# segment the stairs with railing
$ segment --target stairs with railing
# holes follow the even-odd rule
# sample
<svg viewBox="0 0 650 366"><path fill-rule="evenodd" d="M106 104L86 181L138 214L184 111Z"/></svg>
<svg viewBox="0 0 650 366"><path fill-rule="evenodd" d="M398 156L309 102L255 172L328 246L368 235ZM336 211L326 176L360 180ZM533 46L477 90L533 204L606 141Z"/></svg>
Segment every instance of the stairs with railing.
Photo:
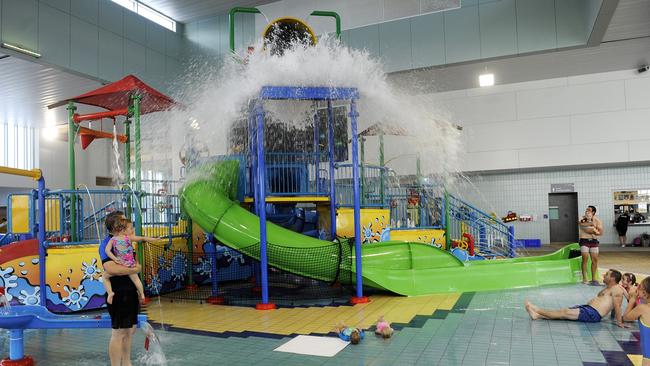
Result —
<svg viewBox="0 0 650 366"><path fill-rule="evenodd" d="M445 226L448 243L453 239L461 239L464 234L469 234L475 239L475 247L482 253L488 255L514 257L516 256L514 235L514 227L505 225L496 218L493 217L465 201L448 193L445 193L444 207L445 213Z"/></svg>

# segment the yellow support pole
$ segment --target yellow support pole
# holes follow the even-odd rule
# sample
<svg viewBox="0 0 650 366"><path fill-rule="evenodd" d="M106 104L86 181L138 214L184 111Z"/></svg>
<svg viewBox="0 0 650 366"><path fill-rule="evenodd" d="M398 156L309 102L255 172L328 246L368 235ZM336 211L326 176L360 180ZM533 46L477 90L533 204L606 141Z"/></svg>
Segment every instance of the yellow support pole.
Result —
<svg viewBox="0 0 650 366"><path fill-rule="evenodd" d="M39 169L33 169L29 170L13 168L10 167L0 166L0 172L1 174L5 174L21 176L33 178L35 180L39 180L42 176L42 171Z"/></svg>

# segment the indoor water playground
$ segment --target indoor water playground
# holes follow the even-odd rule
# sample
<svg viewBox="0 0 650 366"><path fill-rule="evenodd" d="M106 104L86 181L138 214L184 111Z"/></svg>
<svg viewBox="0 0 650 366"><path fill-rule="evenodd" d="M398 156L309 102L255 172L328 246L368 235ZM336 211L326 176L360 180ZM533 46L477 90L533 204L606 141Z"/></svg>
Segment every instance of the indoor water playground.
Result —
<svg viewBox="0 0 650 366"><path fill-rule="evenodd" d="M648 116L650 112L650 0L453 0L363 1L83 0L0 0L0 237L0 365L525 365L650 365L650 168Z"/></svg>

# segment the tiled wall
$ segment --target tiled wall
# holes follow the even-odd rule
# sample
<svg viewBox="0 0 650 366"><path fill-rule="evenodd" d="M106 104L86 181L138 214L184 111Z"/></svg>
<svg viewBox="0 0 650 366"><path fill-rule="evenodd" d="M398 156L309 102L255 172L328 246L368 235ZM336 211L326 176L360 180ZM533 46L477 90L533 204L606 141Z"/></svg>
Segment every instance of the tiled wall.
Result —
<svg viewBox="0 0 650 366"><path fill-rule="evenodd" d="M644 161L650 160L650 129L647 124L650 113L650 75L640 74L635 70L619 71L496 86L488 88L477 88L429 95L431 102L439 108L448 110L452 121L464 127L463 134L466 155L462 171L484 171L506 169L530 168Z"/></svg>
<svg viewBox="0 0 650 366"><path fill-rule="evenodd" d="M174 33L108 0L0 0L0 37L2 41L19 45L43 54L40 61L112 82L128 74L134 74L153 86L165 91L167 80L171 80L180 72L183 49L182 44L182 27L179 23L178 32Z"/></svg>
<svg viewBox="0 0 650 366"><path fill-rule="evenodd" d="M541 239L544 244L549 244L549 220L542 217L548 213L548 195L551 190L551 184L564 183L573 183L578 196L578 213L582 214L587 205L595 205L598 210L597 214L604 224L605 232L601 239L601 243L618 243L618 237L614 227L613 192L626 189L650 188L650 166L635 166L631 167L612 167L592 169L555 170L474 176L470 177L472 184L466 184L458 188L459 194L466 199L488 212L496 212L499 217L505 216L508 211L513 211L520 215L534 215L535 220L531 222L514 222L516 238ZM630 226L628 233L628 242L644 232L650 233L650 226Z"/></svg>
<svg viewBox="0 0 650 366"><path fill-rule="evenodd" d="M354 48L365 49L385 62L388 71L396 71L516 54L581 45L585 45L603 0L463 0L461 8L438 13L434 13L386 22L387 14L395 6L402 9L418 5L418 0L395 1L383 0L348 1L343 0L283 0L259 7L270 21L281 16L292 16L306 19L319 34L334 31L334 22L328 18L307 17L314 10L335 10L342 16L342 41ZM259 16L255 18L256 35L266 27L266 18Z"/></svg>

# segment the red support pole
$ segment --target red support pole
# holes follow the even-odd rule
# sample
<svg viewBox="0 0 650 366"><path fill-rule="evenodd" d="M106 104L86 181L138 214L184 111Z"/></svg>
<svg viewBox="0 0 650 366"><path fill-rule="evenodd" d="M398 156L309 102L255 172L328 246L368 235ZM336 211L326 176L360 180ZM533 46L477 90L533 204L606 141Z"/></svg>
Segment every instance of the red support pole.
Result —
<svg viewBox="0 0 650 366"><path fill-rule="evenodd" d="M73 117L74 123L79 123L86 120L96 120L104 118L113 118L117 116L125 116L129 114L128 109L121 109L109 111L93 113L82 115L74 113Z"/></svg>

